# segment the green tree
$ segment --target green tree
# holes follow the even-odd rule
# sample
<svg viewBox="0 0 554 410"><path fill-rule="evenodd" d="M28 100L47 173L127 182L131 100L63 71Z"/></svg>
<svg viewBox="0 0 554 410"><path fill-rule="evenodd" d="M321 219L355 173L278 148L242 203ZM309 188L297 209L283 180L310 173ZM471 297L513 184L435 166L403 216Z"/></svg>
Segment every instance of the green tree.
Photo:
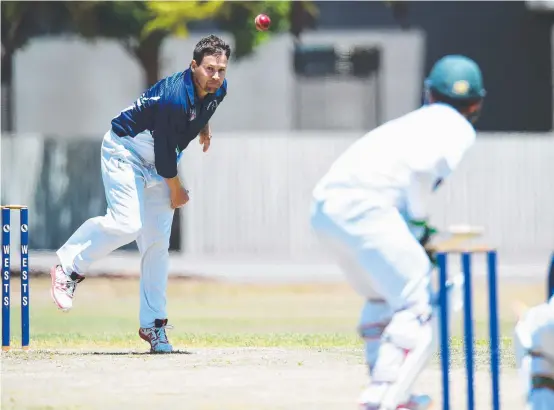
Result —
<svg viewBox="0 0 554 410"><path fill-rule="evenodd" d="M11 1L1 1L1 40L2 44L1 69L2 115L2 131L12 132L14 127L13 120L14 116L13 101L13 69L15 53L25 47L31 38L45 34L55 34L69 29L69 14L64 2L35 1L31 2Z"/></svg>
<svg viewBox="0 0 554 410"><path fill-rule="evenodd" d="M264 42L274 33L288 31L298 40L302 31L307 28L314 27L317 10L316 6L310 1L247 1L207 2L218 4L213 10L214 14L213 19L221 30L232 34L235 42L233 52L234 57L239 59L250 54L256 47ZM187 25L190 21L190 16L193 9L188 2L165 2L149 1L148 6L155 16L153 20L146 26L146 31L164 28L177 35L188 35ZM254 26L254 18L261 13L266 13L271 19L271 26L267 32L257 31Z"/></svg>
<svg viewBox="0 0 554 410"><path fill-rule="evenodd" d="M92 1L88 2L69 2L76 31L85 38L89 39L104 38L114 39L120 42L124 48L141 66L144 74L145 86L149 87L159 80L159 62L161 47L164 40L173 31L163 19L152 21L156 16L149 2L141 1ZM193 20L203 20L211 17L223 1L188 1L186 2L156 2L159 9L170 13L171 5L185 6L188 12L183 18L183 27Z"/></svg>

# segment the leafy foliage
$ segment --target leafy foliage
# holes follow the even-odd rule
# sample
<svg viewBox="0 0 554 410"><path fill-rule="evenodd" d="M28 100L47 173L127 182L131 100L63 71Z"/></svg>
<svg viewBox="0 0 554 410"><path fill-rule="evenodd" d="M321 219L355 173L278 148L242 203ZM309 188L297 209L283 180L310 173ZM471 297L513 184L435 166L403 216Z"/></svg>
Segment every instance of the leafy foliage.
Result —
<svg viewBox="0 0 554 410"><path fill-rule="evenodd" d="M1 58L2 108L2 131L13 131L13 63L15 53L26 46L33 37L45 34L60 33L69 30L69 12L64 2L47 2L39 1L29 2L1 1L1 30L2 52Z"/></svg>
<svg viewBox="0 0 554 410"><path fill-rule="evenodd" d="M1 31L3 54L11 53L24 47L32 37L44 34L62 32L68 29L67 22L70 16L69 12L64 2L22 1L2 1L0 5L1 7Z"/></svg>
<svg viewBox="0 0 554 410"><path fill-rule="evenodd" d="M258 46L268 40L272 33L284 32L288 31L297 37L306 26L313 26L317 12L315 5L309 1L251 1L165 2L149 1L148 6L155 16L145 30L151 30L152 28L168 30L177 35L188 35L187 24L193 20L202 20L212 17L220 30L231 33L235 41L233 55L238 58L248 55ZM257 31L254 26L254 19L260 12L270 16L272 23L269 30L265 32ZM202 7L198 6L203 3Z"/></svg>
<svg viewBox="0 0 554 410"><path fill-rule="evenodd" d="M131 55L136 58L143 68L146 78L146 85L150 86L159 79L159 53L164 39L171 33L186 35L187 24L193 21L211 18L224 1L188 1L184 2L132 1L90 1L86 2L68 2L76 31L87 39L104 38L117 39ZM177 18L180 24L174 24Z"/></svg>
<svg viewBox="0 0 554 410"><path fill-rule="evenodd" d="M171 34L187 36L189 24L196 21L214 21L220 30L231 33L234 38L233 56L239 58L249 55L256 47L268 40L273 33L290 32L296 39L306 27L313 27L317 10L312 1L246 1L200 0L196 1L87 1L80 2L64 1L35 1L25 2L5 1L1 2L2 12L2 56L9 56L25 45L31 37L46 33L75 32L87 39L106 38L118 40L130 54L138 60L146 74L146 83L149 85L157 79L159 51L164 39ZM258 32L254 26L254 17L262 12L270 16L272 23L268 32Z"/></svg>
<svg viewBox="0 0 554 410"><path fill-rule="evenodd" d="M194 1L178 2L150 1L145 3L153 18L144 26L143 34L147 35L152 32L158 30L168 31L180 36L188 36L188 25L191 21L204 20L213 17L221 8L225 2L221 0L213 0L211 1Z"/></svg>
<svg viewBox="0 0 554 410"><path fill-rule="evenodd" d="M234 55L239 58L249 55L255 48L269 39L272 33L283 32L288 30L290 26L288 19L291 7L291 1L285 1L274 2L270 1L254 2L245 1L227 2L216 18L219 26L222 30L232 33L235 41L234 50ZM261 13L267 14L271 20L271 25L268 31L257 31L254 26L254 18Z"/></svg>
<svg viewBox="0 0 554 410"><path fill-rule="evenodd" d="M132 37L138 38L141 34L143 26L148 22L151 16L143 1L88 1L86 2L71 2L69 6L72 12L72 17L75 29L79 34L87 38L101 37L118 39Z"/></svg>

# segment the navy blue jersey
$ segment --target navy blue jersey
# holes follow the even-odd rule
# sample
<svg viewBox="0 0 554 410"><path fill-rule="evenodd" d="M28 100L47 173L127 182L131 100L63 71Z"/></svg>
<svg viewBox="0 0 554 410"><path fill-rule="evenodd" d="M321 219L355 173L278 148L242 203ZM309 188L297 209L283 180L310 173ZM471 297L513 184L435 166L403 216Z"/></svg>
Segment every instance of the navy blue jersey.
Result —
<svg viewBox="0 0 554 410"><path fill-rule="evenodd" d="M201 101L196 95L190 68L182 72L176 73L159 81L140 96L134 104L124 110L112 120L112 130L120 137L126 136L133 137L144 131L150 131L154 141L155 166L159 175L165 178L174 178L177 174L177 157L199 133L209 120L228 92L226 79L216 93L206 95Z"/></svg>

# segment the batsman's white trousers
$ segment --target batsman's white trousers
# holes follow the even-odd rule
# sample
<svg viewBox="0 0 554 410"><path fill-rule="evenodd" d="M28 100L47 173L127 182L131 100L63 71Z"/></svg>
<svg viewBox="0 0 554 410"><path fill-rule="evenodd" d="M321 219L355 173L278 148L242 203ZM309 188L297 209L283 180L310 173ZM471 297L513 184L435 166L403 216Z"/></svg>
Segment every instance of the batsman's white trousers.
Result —
<svg viewBox="0 0 554 410"><path fill-rule="evenodd" d="M312 209L311 222L320 239L338 255L340 263L345 265L345 274L355 290L365 299L384 299L394 312L410 306L421 305L426 311L430 303L431 292L430 281L432 265L423 248L413 234L401 213L394 208L379 208L348 217L333 214L325 211L325 202L315 202Z"/></svg>
<svg viewBox="0 0 554 410"><path fill-rule="evenodd" d="M366 359L373 382L360 400L365 403L383 404L394 408L409 396L414 382L436 348L437 337L432 316L433 309L431 303L432 292L431 281L432 265L423 248L413 234L401 213L395 208L378 208L357 212L338 212L331 199L327 205L324 201L315 201L312 208L311 223L322 242L337 256L338 264L353 287L366 301L360 316L359 331L365 342ZM341 195L337 195L338 201L342 200Z"/></svg>
<svg viewBox="0 0 554 410"><path fill-rule="evenodd" d="M84 222L57 252L62 266L66 273L75 272L85 275L90 265L122 246L136 240L141 256L140 300L139 322L141 327L153 327L155 319L163 319L167 318L166 303L166 292L169 262L169 242L174 211L171 207L169 189L163 178L157 174L153 165L145 163L138 155L126 147L118 136L110 131L105 134L101 149L101 171L107 202L107 210L106 215L92 218Z"/></svg>

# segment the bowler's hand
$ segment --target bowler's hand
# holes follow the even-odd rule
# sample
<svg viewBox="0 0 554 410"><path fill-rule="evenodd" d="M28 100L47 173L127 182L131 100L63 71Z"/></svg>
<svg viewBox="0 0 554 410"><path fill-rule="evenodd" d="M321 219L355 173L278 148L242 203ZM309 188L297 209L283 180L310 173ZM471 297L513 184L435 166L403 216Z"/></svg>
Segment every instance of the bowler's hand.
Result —
<svg viewBox="0 0 554 410"><path fill-rule="evenodd" d="M181 186L180 185L179 189L172 190L170 196L172 209L180 208L180 207L184 205L189 201L189 197L188 192L186 189Z"/></svg>
<svg viewBox="0 0 554 410"><path fill-rule="evenodd" d="M189 200L188 191L181 184L180 180L178 176L166 179L165 180L170 190L170 196L171 208L174 209L178 208L186 204Z"/></svg>
<svg viewBox="0 0 554 410"><path fill-rule="evenodd" d="M211 137L209 133L200 133L199 136L199 142L202 146L203 144L203 152L207 152L208 148L209 149L211 141Z"/></svg>

